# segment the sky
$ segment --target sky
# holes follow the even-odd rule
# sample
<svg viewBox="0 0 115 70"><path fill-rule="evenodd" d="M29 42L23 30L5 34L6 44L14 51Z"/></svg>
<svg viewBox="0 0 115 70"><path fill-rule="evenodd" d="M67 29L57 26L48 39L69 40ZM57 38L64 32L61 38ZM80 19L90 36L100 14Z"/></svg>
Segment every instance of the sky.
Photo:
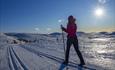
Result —
<svg viewBox="0 0 115 70"><path fill-rule="evenodd" d="M115 31L115 0L0 0L0 32L10 32L27 33L46 33L59 32L61 31L60 27L61 23L65 28L67 24L67 19L69 15L73 15L77 20L76 23L78 28L77 31L90 32L98 32L105 31L110 32ZM96 15L95 12L97 8L101 8L103 10L103 14L100 16Z"/></svg>

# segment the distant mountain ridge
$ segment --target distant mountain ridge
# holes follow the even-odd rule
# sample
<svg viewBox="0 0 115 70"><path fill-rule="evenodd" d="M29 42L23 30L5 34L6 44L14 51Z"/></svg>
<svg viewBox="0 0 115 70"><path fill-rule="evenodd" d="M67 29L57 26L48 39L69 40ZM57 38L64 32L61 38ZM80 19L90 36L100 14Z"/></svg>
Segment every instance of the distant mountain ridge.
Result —
<svg viewBox="0 0 115 70"><path fill-rule="evenodd" d="M31 35L40 35L40 34L36 34L36 33L33 34L33 33L0 33L9 36L17 37L17 38L30 38L31 37ZM98 35L115 35L115 32L98 32L98 33L95 32L92 32L92 33L85 33L85 32L80 32L80 31L76 33L79 36L81 35L93 34L93 33ZM43 37L44 35L52 35L52 36L57 36L63 34L61 32L54 32L49 34L43 34ZM41 35L42 35L42 34Z"/></svg>
<svg viewBox="0 0 115 70"><path fill-rule="evenodd" d="M63 33L57 32L53 32L53 33L48 34L50 35L61 35Z"/></svg>
<svg viewBox="0 0 115 70"><path fill-rule="evenodd" d="M99 34L110 35L115 35L115 32L99 32Z"/></svg>
<svg viewBox="0 0 115 70"><path fill-rule="evenodd" d="M95 34L99 34L110 35L115 35L115 32L99 32ZM57 32L52 32L54 33L50 33L50 35L61 35L63 33ZM79 32L81 31L77 32L77 35L88 34L84 32ZM90 34L92 33L87 33Z"/></svg>

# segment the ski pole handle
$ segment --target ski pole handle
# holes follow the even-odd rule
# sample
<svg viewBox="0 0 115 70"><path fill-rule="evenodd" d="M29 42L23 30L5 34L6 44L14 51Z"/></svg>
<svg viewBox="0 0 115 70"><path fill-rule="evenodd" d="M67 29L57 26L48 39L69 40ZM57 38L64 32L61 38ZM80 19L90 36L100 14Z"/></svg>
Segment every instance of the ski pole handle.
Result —
<svg viewBox="0 0 115 70"><path fill-rule="evenodd" d="M63 33L64 28L62 24L61 26L60 24L62 31Z"/></svg>
<svg viewBox="0 0 115 70"><path fill-rule="evenodd" d="M61 28L63 27L62 23L61 26L60 24Z"/></svg>

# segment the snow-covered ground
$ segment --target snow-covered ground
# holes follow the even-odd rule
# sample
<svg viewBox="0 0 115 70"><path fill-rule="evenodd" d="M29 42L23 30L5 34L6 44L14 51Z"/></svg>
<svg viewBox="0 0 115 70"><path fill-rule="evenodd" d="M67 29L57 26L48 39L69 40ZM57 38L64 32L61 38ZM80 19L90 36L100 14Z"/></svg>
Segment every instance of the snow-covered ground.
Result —
<svg viewBox="0 0 115 70"><path fill-rule="evenodd" d="M0 33L0 70L60 70L62 67L61 63L63 62L64 58L64 54L62 36L59 34L50 34L52 35L40 34L22 33ZM80 51L81 51L83 56L86 63L86 67L88 68L79 68L77 65L77 64L81 63L79 61L79 59L73 47L71 47L70 53L70 57L69 61L72 62L77 63L73 66L69 66L69 69L67 70L89 70L93 69L100 70L115 70L115 34L99 33L78 33L79 47ZM64 70L68 69L66 68L62 69ZM65 40L66 42L66 37ZM76 68L75 66L76 65Z"/></svg>

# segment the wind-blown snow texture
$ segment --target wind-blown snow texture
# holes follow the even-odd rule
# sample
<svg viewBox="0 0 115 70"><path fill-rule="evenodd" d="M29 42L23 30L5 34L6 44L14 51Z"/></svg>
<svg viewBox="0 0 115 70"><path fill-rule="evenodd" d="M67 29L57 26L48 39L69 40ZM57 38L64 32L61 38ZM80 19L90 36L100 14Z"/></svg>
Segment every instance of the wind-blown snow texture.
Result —
<svg viewBox="0 0 115 70"><path fill-rule="evenodd" d="M11 70L15 69L24 70L59 70L64 59L64 55L62 38L61 34L57 33L47 34L40 34L22 33L0 33L0 70ZM85 60L86 64L87 67L92 68L98 70L115 70L115 32L111 33L104 32L96 33L89 33L79 32L78 35L79 44L79 48L81 51ZM79 59L73 47L71 47L70 53L70 57L69 61L72 62L76 63L76 66L76 67L72 67L70 65L68 70L91 70L86 68L80 69L82 68L77 67L77 64L80 64ZM64 70L68 69L66 68L64 68ZM65 36L65 40L66 42L66 38Z"/></svg>

